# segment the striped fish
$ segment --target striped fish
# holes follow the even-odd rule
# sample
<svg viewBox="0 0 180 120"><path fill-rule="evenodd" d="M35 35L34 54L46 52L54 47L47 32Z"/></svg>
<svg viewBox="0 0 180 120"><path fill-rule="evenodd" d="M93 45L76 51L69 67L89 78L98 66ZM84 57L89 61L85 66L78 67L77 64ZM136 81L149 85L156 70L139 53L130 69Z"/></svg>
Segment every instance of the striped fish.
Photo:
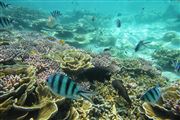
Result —
<svg viewBox="0 0 180 120"><path fill-rule="evenodd" d="M5 3L0 1L0 8L3 9L7 8L11 5L9 4L5 4Z"/></svg>
<svg viewBox="0 0 180 120"><path fill-rule="evenodd" d="M160 88L159 84L154 87L148 90L142 95L140 99L147 102L154 103L155 103L160 99L161 95Z"/></svg>
<svg viewBox="0 0 180 120"><path fill-rule="evenodd" d="M55 18L56 19L62 15L60 11L56 10L55 10L51 12L50 11L51 16Z"/></svg>
<svg viewBox="0 0 180 120"><path fill-rule="evenodd" d="M174 67L174 71L177 72L179 72L180 70L180 63L177 59L177 61L172 61L172 66Z"/></svg>
<svg viewBox="0 0 180 120"><path fill-rule="evenodd" d="M92 102L92 100L88 97L93 94L89 91L87 91L81 90L79 85L77 84L71 79L67 76L59 73L55 73L53 74L48 77L46 81L47 81L47 85L50 87L53 92L61 96L65 96L63 97L74 99L78 99L79 97L83 97L84 99L89 101Z"/></svg>
<svg viewBox="0 0 180 120"><path fill-rule="evenodd" d="M12 24L13 20L6 17L0 17L0 29L10 27Z"/></svg>

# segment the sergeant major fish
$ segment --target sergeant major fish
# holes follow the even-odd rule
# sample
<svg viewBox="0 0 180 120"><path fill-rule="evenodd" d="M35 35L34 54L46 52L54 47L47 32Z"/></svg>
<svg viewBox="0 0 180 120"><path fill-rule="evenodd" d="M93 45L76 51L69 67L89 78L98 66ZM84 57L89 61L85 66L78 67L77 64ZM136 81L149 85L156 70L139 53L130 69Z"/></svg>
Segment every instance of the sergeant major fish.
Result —
<svg viewBox="0 0 180 120"><path fill-rule="evenodd" d="M156 103L160 98L161 97L161 93L159 84L154 87L146 91L140 98L141 100L152 103Z"/></svg>
<svg viewBox="0 0 180 120"><path fill-rule="evenodd" d="M0 29L3 29L11 26L13 22L13 19L12 19L5 17L0 17Z"/></svg>
<svg viewBox="0 0 180 120"><path fill-rule="evenodd" d="M82 90L81 90L79 85L75 83L76 82L72 80L72 79L65 75L59 73L55 73L51 75L46 79L48 80L46 80L48 85L54 93L58 94L59 95L63 96L67 98L76 99L80 97L80 96L84 98L84 99L89 101L92 102L92 100L88 97L93 94L91 93L93 92Z"/></svg>
<svg viewBox="0 0 180 120"><path fill-rule="evenodd" d="M11 4L7 4L3 2L0 1L0 9L4 9L9 7Z"/></svg>

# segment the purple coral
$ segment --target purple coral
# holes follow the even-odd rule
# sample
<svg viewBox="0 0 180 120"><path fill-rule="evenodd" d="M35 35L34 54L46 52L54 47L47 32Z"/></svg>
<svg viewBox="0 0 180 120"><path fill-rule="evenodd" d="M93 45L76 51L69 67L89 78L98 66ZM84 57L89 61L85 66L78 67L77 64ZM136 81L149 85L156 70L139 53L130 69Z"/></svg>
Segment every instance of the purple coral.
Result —
<svg viewBox="0 0 180 120"><path fill-rule="evenodd" d="M3 45L5 46L0 46L0 63L4 63L2 64L7 63L11 61L12 62L16 56L17 57L20 53L20 51L16 49L9 45Z"/></svg>
<svg viewBox="0 0 180 120"><path fill-rule="evenodd" d="M104 54L100 55L94 55L94 56L91 61L94 66L97 67L103 68L108 70L112 72L115 72L119 70L119 68L115 61L112 60L110 55L108 54Z"/></svg>
<svg viewBox="0 0 180 120"><path fill-rule="evenodd" d="M37 70L36 74L38 78L38 79L43 80L44 80L51 74L55 72L59 71L60 67L59 63L56 62L52 60L47 58L43 58L37 55L33 55L35 56L29 56L25 58L24 59L24 63L28 63L27 64L35 66Z"/></svg>
<svg viewBox="0 0 180 120"><path fill-rule="evenodd" d="M19 75L14 75L10 74L12 75L7 75L4 77L0 79L0 92L6 92L10 90L14 90L14 87L18 85L19 85L19 84L21 80L21 76Z"/></svg>

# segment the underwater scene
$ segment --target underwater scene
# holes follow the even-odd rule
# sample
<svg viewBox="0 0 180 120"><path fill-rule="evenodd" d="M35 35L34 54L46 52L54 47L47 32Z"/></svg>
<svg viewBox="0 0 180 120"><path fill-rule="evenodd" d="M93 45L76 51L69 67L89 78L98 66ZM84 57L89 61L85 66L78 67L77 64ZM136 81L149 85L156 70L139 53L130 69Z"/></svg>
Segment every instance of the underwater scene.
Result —
<svg viewBox="0 0 180 120"><path fill-rule="evenodd" d="M180 0L0 0L0 120L180 120Z"/></svg>

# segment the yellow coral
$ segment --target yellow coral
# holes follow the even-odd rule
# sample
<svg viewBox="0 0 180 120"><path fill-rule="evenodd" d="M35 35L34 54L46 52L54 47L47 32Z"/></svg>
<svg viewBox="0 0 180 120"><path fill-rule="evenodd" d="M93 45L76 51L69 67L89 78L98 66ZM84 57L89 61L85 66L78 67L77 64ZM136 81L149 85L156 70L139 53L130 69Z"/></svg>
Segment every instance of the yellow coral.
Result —
<svg viewBox="0 0 180 120"><path fill-rule="evenodd" d="M85 52L78 50L71 49L67 50L64 50L64 51L60 53L58 52L53 55L53 59L54 59L59 62L61 63L61 67L65 72L70 73L76 73L86 68L88 68L93 67L93 66L90 61L93 58L88 54L85 53Z"/></svg>

